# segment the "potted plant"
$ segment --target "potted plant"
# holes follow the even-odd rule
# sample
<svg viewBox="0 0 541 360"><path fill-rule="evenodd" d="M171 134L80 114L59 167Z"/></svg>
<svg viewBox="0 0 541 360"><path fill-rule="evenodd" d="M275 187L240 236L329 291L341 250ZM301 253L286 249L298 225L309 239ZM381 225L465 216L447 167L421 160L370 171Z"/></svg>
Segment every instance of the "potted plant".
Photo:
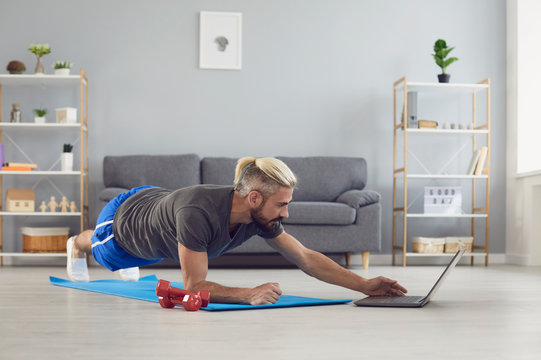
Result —
<svg viewBox="0 0 541 360"><path fill-rule="evenodd" d="M6 69L10 74L22 74L26 69L25 64L20 61L14 60L12 61L10 61L7 66Z"/></svg>
<svg viewBox="0 0 541 360"><path fill-rule="evenodd" d="M43 65L42 60L41 61L42 56L49 54L51 51L50 46L47 44L31 44L28 49L31 52L36 55L38 61L35 69L35 73L38 74L42 74L44 73L44 69Z"/></svg>
<svg viewBox="0 0 541 360"><path fill-rule="evenodd" d="M55 74L55 75L59 75L66 76L70 74L70 70L73 65L73 64L67 61L57 61L53 66Z"/></svg>
<svg viewBox="0 0 541 360"><path fill-rule="evenodd" d="M437 65L442 68L442 73L438 75L438 79L440 83L448 83L450 78L450 74L447 74L445 71L448 66L459 59L454 57L446 59L449 54L455 47L448 48L445 40L439 38L434 45L434 53L432 55Z"/></svg>
<svg viewBox="0 0 541 360"><path fill-rule="evenodd" d="M35 123L45 123L46 121L45 115L47 114L47 110L45 109L34 109L34 114L35 112L36 116L34 119Z"/></svg>

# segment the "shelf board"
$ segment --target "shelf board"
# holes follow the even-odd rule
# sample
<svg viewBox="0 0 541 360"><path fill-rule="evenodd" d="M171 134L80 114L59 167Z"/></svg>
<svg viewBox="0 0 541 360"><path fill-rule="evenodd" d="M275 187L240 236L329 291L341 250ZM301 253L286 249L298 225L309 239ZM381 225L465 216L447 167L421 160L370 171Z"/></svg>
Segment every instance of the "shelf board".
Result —
<svg viewBox="0 0 541 360"><path fill-rule="evenodd" d="M50 129L67 128L71 128L80 129L80 123L61 124L55 123L29 123L31 122L23 123L12 123L0 122L0 128L22 128L26 129L33 128Z"/></svg>
<svg viewBox="0 0 541 360"><path fill-rule="evenodd" d="M408 81L407 84L408 91L437 92L469 93L476 92L483 90L488 89L488 84L479 84L457 83L438 83L416 82L412 82ZM400 91L404 90L404 82L399 83L396 88L396 89Z"/></svg>
<svg viewBox="0 0 541 360"><path fill-rule="evenodd" d="M82 171L45 171L34 170L30 171L0 171L0 176L7 175L24 175L45 176L69 176L80 175Z"/></svg>
<svg viewBox="0 0 541 360"><path fill-rule="evenodd" d="M408 257L452 257L456 254L454 253L439 253L435 254L419 253L407 252L406 255ZM486 257L487 254L484 252L475 252L467 253L467 252L463 254L463 257Z"/></svg>
<svg viewBox="0 0 541 360"><path fill-rule="evenodd" d="M451 134L474 135L488 134L488 129L473 130L475 129L432 129L420 128L422 129L416 128L407 128L406 131L409 134L436 134L440 135ZM400 131L404 132L404 128L399 128Z"/></svg>
<svg viewBox="0 0 541 360"><path fill-rule="evenodd" d="M14 212L0 211L0 216L57 216L55 217L71 216L75 217L76 216L81 216L81 212Z"/></svg>
<svg viewBox="0 0 541 360"><path fill-rule="evenodd" d="M67 257L67 255L64 251L64 253L15 253L17 252L12 253L4 252L0 252L0 258L1 256L10 257L58 257Z"/></svg>
<svg viewBox="0 0 541 360"><path fill-rule="evenodd" d="M489 215L485 214L428 214L412 213L408 213L406 218L485 218Z"/></svg>
<svg viewBox="0 0 541 360"><path fill-rule="evenodd" d="M75 75L59 76L60 75L34 74L24 74L18 75L4 74L0 74L0 85L31 85L35 86L44 85L51 85L55 86L62 85L72 85L79 84L81 76L79 74Z"/></svg>
<svg viewBox="0 0 541 360"><path fill-rule="evenodd" d="M409 179L487 179L489 175L474 175L454 174L442 174L438 175L434 174L408 174L407 177ZM403 178L403 173L397 173L396 176L398 178Z"/></svg>

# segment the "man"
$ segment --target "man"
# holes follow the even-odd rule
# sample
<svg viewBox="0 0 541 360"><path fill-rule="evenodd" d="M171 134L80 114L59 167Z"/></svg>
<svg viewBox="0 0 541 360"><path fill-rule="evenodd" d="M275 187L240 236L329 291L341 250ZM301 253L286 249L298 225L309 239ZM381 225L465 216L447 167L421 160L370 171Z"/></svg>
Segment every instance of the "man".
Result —
<svg viewBox="0 0 541 360"><path fill-rule="evenodd" d="M306 248L296 239L284 231L280 220L288 217L288 208L297 179L290 169L280 160L273 158L254 158L246 157L239 160L236 167L234 186L199 185L174 191L148 186L136 188L113 199L100 214L95 231L88 230L68 240L68 275L74 281L89 281L85 255L91 253L99 263L113 271L120 269L122 279L135 280L139 277L138 266L154 263L166 257L180 262L185 289L193 291L210 290L212 302L260 304L272 304L278 300L282 292L278 283L266 283L253 288L234 288L207 281L208 258L218 256L238 246L256 234L266 239L267 243L309 275L326 282L362 292L368 295L391 296L403 296L407 290L393 280L382 277L365 279L343 268L321 253Z"/></svg>

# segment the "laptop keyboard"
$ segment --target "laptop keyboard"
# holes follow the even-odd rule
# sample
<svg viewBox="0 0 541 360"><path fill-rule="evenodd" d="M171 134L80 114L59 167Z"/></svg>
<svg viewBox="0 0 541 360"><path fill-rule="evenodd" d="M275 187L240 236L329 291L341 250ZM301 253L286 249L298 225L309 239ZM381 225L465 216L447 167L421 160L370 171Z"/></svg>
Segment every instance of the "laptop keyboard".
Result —
<svg viewBox="0 0 541 360"><path fill-rule="evenodd" d="M376 300L378 304L379 303L389 304L398 303L417 303L421 301L424 297L420 296L397 296L395 297L381 297L373 298L372 301ZM367 299L370 300L370 298Z"/></svg>

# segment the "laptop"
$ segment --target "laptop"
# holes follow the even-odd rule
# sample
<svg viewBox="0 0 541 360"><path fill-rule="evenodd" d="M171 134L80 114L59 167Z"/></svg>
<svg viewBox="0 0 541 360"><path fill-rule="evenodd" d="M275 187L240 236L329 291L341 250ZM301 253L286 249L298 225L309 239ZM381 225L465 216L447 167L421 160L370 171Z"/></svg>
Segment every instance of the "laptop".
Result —
<svg viewBox="0 0 541 360"><path fill-rule="evenodd" d="M358 306L373 307L422 307L427 304L439 288L445 279L461 258L465 251L465 249L460 249L454 256L432 288L426 296L402 296L388 297L378 296L368 297L355 301L354 304Z"/></svg>

